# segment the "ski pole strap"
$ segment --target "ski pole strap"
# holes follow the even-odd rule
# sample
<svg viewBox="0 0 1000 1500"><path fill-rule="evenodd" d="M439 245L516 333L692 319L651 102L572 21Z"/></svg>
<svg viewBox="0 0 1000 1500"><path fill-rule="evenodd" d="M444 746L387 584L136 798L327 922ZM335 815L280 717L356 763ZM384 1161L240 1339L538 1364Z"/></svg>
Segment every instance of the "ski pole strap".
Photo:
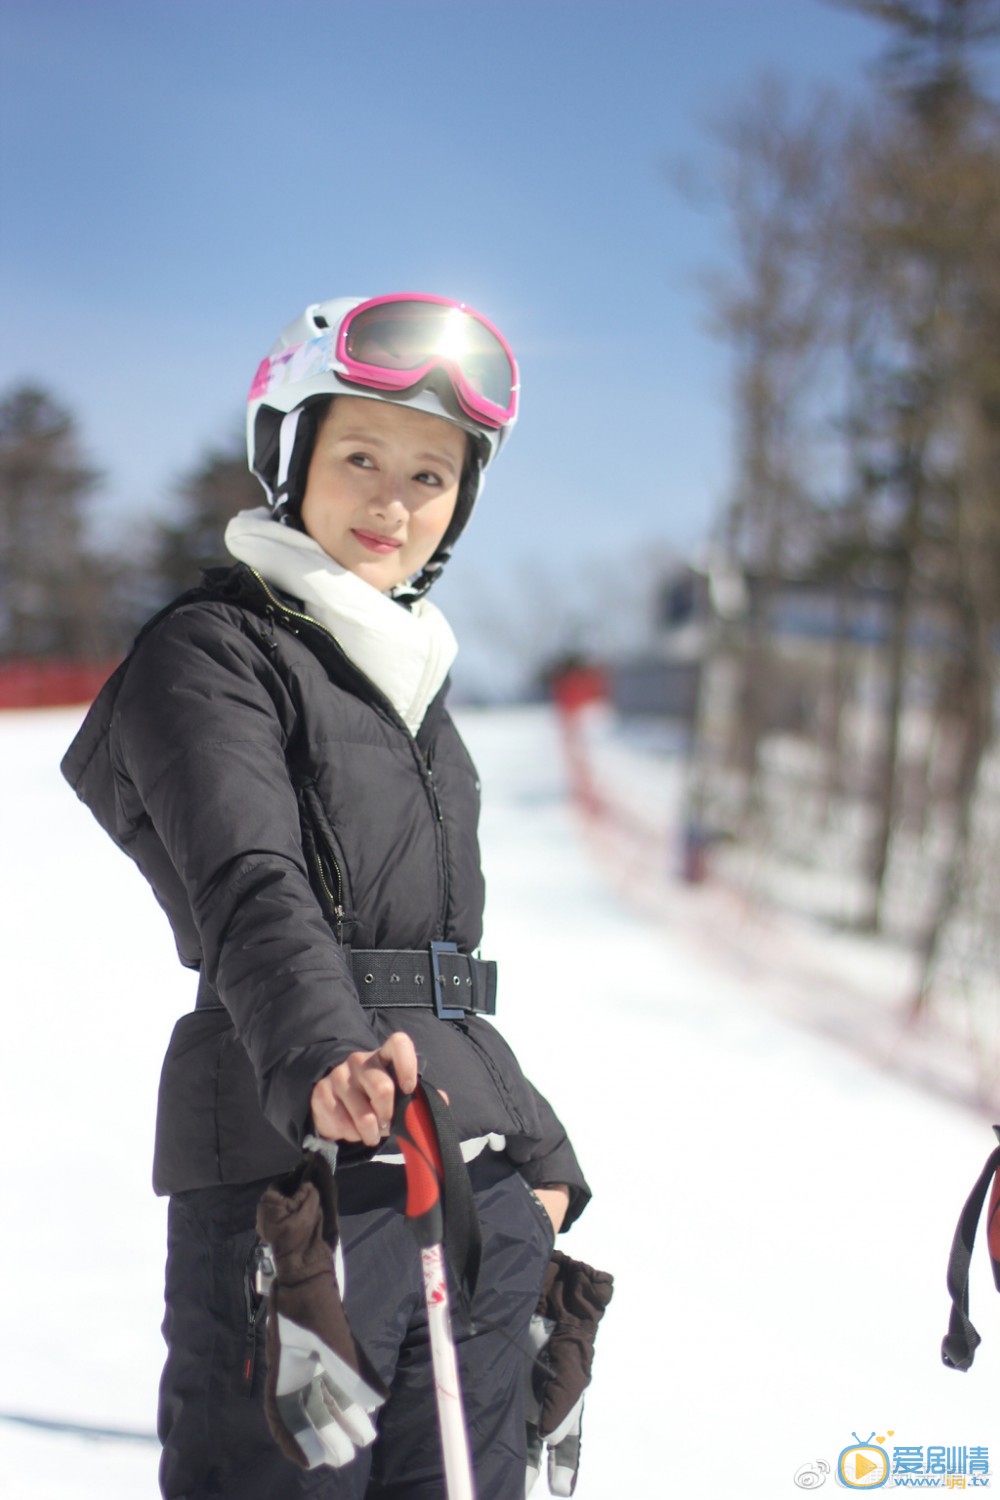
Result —
<svg viewBox="0 0 1000 1500"><path fill-rule="evenodd" d="M470 1180L451 1112L436 1089L419 1083L413 1095L398 1093L391 1127L404 1156L407 1184L406 1216L422 1249L442 1243L460 1302L468 1315L478 1276L482 1250L481 1232Z"/></svg>
<svg viewBox="0 0 1000 1500"><path fill-rule="evenodd" d="M981 1337L969 1319L969 1279L972 1249L986 1194L992 1184L987 1222L987 1240L995 1284L1000 1291L1000 1146L990 1155L965 1204L957 1225L948 1263L947 1284L952 1303L948 1332L942 1343L942 1360L947 1367L963 1371L970 1369ZM1000 1140L1000 1126L994 1126L994 1130Z"/></svg>

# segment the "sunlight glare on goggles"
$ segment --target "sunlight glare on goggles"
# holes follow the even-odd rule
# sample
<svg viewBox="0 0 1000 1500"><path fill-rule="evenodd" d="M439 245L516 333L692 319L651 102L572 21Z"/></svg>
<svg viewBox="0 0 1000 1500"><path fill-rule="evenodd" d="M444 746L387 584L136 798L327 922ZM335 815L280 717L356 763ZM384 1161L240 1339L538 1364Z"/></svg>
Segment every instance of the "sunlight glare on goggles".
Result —
<svg viewBox="0 0 1000 1500"><path fill-rule="evenodd" d="M461 361L468 345L467 328L471 320L460 309L451 308L447 312L442 330L437 342L436 353L445 358Z"/></svg>

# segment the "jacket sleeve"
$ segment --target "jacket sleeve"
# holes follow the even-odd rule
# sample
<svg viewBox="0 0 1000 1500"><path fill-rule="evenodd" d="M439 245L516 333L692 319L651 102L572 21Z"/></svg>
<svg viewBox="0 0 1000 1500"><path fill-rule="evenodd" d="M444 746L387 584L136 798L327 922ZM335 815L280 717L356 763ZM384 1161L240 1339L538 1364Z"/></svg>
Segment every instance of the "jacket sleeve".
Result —
<svg viewBox="0 0 1000 1500"><path fill-rule="evenodd" d="M532 1188L560 1185L569 1187L570 1199L562 1230L566 1231L584 1210L592 1195L564 1127L545 1097L527 1080L534 1096L541 1127L541 1140L529 1142L521 1139L508 1140L507 1152L517 1164L521 1175Z"/></svg>
<svg viewBox="0 0 1000 1500"><path fill-rule="evenodd" d="M379 1043L357 999L351 970L310 886L301 839L298 805L285 754L296 723L295 704L260 643L226 605L199 605L174 613L139 645L118 697L113 732L119 800L126 823L148 818L183 884L202 947L202 970L223 1001L253 1065L264 1115L296 1146L307 1129L311 1086L353 1051L374 1049Z"/></svg>

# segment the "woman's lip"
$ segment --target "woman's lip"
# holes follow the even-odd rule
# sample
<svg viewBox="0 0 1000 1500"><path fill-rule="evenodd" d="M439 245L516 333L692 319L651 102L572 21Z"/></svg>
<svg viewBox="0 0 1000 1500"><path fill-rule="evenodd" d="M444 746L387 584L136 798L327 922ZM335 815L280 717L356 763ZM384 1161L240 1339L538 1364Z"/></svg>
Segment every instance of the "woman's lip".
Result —
<svg viewBox="0 0 1000 1500"><path fill-rule="evenodd" d="M378 534L352 528L352 533L360 543L368 549L383 554L395 551L401 546L402 542Z"/></svg>

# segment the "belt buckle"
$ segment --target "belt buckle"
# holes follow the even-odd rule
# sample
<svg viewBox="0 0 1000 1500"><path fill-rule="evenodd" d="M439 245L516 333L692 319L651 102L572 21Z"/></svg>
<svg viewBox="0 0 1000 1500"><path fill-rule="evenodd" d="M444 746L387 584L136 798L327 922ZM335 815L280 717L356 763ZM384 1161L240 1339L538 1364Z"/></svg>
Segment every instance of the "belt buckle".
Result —
<svg viewBox="0 0 1000 1500"><path fill-rule="evenodd" d="M466 1012L464 1007L454 1007L446 1006L443 999L444 979L440 969L440 954L445 953L459 954L458 946L455 942L437 941L430 943L429 948L431 960L434 1011L441 1020L464 1019Z"/></svg>

